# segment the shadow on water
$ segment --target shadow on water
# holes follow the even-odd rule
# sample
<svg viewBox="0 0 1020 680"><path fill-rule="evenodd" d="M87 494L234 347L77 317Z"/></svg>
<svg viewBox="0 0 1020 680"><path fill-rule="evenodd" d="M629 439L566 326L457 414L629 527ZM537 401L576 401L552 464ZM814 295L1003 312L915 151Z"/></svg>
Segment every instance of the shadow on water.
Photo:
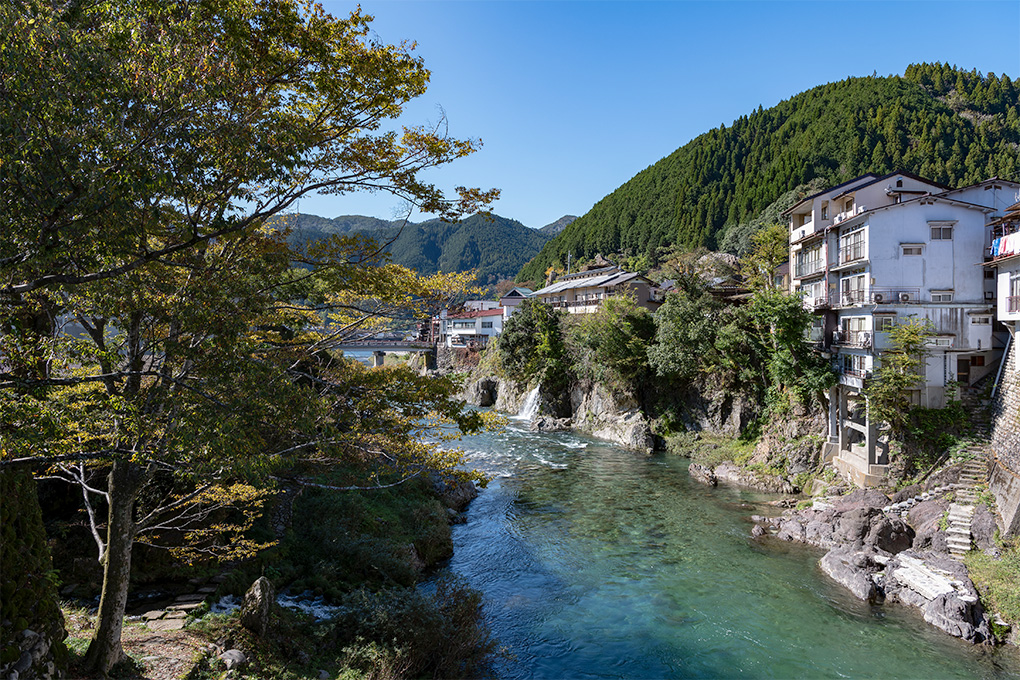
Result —
<svg viewBox="0 0 1020 680"><path fill-rule="evenodd" d="M914 610L894 605L873 607L857 600L825 577L817 568L818 551L769 539L759 543L749 538L751 513L768 514L767 495L726 487L712 488L690 483L685 459L639 455L573 433L533 434L514 422L505 432L476 435L461 442L478 468L496 477L467 510L467 523L454 528L455 554L448 567L484 594L492 631L515 657L498 667L500 678L578 678L750 677L755 678L1020 678L1020 663L1014 650L976 648L949 637L925 623Z"/></svg>

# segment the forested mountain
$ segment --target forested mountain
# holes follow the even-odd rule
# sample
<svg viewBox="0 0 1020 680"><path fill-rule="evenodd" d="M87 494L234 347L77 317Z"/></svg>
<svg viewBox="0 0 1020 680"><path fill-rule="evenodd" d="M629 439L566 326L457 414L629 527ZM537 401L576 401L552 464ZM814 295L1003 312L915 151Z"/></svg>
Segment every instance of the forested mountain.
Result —
<svg viewBox="0 0 1020 680"><path fill-rule="evenodd" d="M549 239L549 235L508 218L480 213L455 223L432 220L416 224L358 216L343 216L332 219L302 214L287 215L281 222L292 229L288 241L294 246L324 239L331 235L358 232L368 232L381 242L393 241L388 248L393 262L407 266L423 274L441 272L455 272L478 269L478 285L489 286L504 278L513 278L523 265L534 257Z"/></svg>
<svg viewBox="0 0 1020 680"><path fill-rule="evenodd" d="M538 256L521 270L518 281L540 281L549 265L564 262L569 251L578 259L613 253L644 255L654 262L660 247L676 244L684 248L728 246L746 240L730 230L748 231L748 224L784 194L809 183L831 186L867 172L882 173L904 170L956 187L994 176L1020 180L1020 80L938 64L910 65L903 76L852 78L813 88L766 110L758 110L701 135L637 175L603 199L546 245Z"/></svg>

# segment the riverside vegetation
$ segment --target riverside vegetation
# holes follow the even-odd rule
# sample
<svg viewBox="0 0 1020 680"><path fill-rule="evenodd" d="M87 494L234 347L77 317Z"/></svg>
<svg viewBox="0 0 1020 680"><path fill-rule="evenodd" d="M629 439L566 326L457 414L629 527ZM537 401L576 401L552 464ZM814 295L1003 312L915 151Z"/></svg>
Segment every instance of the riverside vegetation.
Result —
<svg viewBox="0 0 1020 680"><path fill-rule="evenodd" d="M447 136L444 125L389 130L407 101L425 92L430 73L408 45L388 45L369 37L371 19L358 10L339 18L297 0L56 3L19 0L0 6L5 48L0 53L0 126L9 140L0 153L4 238L0 244L0 472L21 493L5 495L0 670L50 678L64 660L61 632L46 601L60 579L63 591L100 600L86 644L73 646L75 675L106 675L131 663L121 642L129 596L145 578L207 576L217 560L248 565L346 600L362 625L300 639L319 656L316 661L339 671L353 653L352 674L469 674L488 649L475 595L452 583L426 598L412 588L423 566L449 553L447 518L432 488L479 480L456 449L443 444L451 432L472 432L484 426L483 416L462 410L454 380L422 377L403 366L373 371L343 357L336 347L349 333L398 317L424 317L463 294L472 273L425 276L390 262L378 244L362 234L338 235L298 252L268 222L309 192L386 191L425 212L452 218L477 212L499 193L461 187L450 197L419 175L475 152L480 142ZM289 533L287 523L259 525L283 510L282 490L309 489L295 500L308 532L326 525L338 533L315 544ZM57 571L49 571L40 528L12 532L12 517L49 521L58 554ZM254 668L253 677L301 675L283 656ZM319 575L328 562L360 567L326 583ZM23 471L47 478L42 508ZM41 606L25 601L18 588L40 596ZM243 591L251 582L222 586Z"/></svg>

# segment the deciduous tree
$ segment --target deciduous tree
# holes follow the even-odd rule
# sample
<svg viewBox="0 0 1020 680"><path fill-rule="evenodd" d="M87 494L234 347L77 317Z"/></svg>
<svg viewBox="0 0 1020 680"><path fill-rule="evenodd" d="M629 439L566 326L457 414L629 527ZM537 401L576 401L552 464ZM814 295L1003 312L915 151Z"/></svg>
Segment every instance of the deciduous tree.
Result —
<svg viewBox="0 0 1020 680"><path fill-rule="evenodd" d="M286 0L73 1L21 0L0 6L0 95L6 103L0 115L0 202L6 231L0 246L0 402L1 465L36 464L81 483L96 508L107 507L104 534L96 533L105 570L98 627L87 657L104 674L122 657L120 639L133 543L144 530L185 529L193 552L254 549L235 539L246 522L228 526L199 521L221 507L246 507L254 513L262 496L253 484L278 474L282 462L298 459L306 471L339 459L363 462L375 485L392 484L429 469L453 473L459 457L422 442L441 417L469 430L479 425L478 416L461 414L451 381L431 381L404 370L367 371L329 351L352 327L409 306L421 308L464 286L460 277L421 278L385 263L378 245L359 238L337 239L312 253L308 270L291 270L292 252L263 223L309 192L388 191L426 211L449 215L472 209L495 193L463 189L455 201L418 177L421 171L470 154L479 143L447 137L442 126L388 131L382 126L427 85L428 71L407 45L385 45L368 38L369 18L358 12L336 19L315 5Z"/></svg>

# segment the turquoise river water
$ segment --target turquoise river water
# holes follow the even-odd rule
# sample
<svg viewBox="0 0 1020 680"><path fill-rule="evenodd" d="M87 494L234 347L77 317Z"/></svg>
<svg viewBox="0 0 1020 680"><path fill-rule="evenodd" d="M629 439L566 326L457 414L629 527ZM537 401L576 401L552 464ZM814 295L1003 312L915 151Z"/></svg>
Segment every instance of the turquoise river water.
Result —
<svg viewBox="0 0 1020 680"><path fill-rule="evenodd" d="M497 665L500 678L925 678L1020 678L1020 657L1015 649L989 649L967 645L927 625L915 610L898 605L868 606L826 578L817 567L819 551L772 540L759 543L750 539L750 514L767 514L769 496L728 487L710 488L690 482L684 459L665 455L643 456L574 433L534 434L515 421L503 432L478 435L462 440L474 466L494 477L467 511L467 523L454 528L455 553L448 568L484 594L486 615L494 634L513 656Z"/></svg>

